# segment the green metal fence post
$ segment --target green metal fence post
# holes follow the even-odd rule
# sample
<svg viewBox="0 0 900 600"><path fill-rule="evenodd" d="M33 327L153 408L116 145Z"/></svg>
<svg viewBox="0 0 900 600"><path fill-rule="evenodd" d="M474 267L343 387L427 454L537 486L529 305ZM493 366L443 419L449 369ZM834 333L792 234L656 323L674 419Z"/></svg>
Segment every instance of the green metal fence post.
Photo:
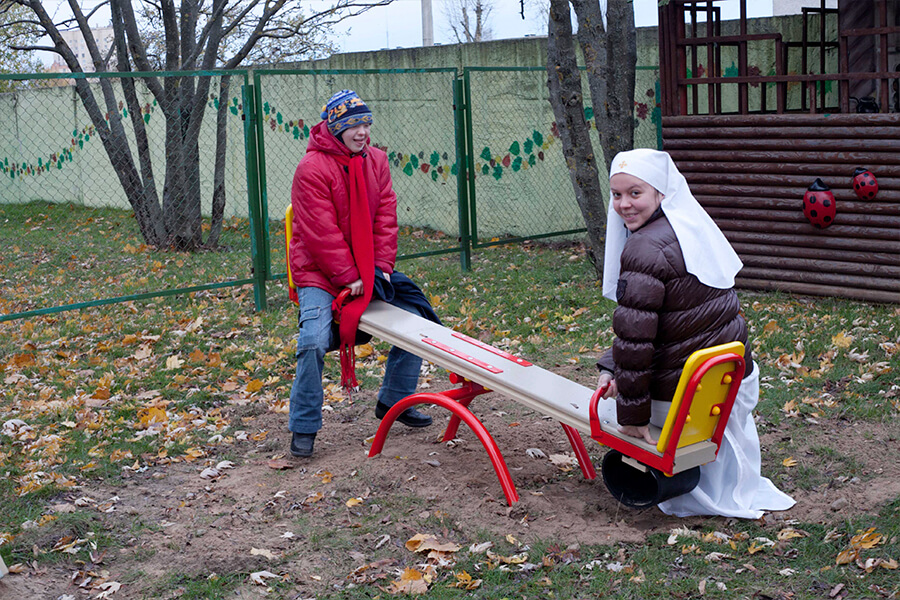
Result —
<svg viewBox="0 0 900 600"><path fill-rule="evenodd" d="M260 203L260 189L257 138L257 124L259 120L258 108L256 104L257 97L252 82L245 78L245 83L242 87L245 153L248 193L248 211L251 222L250 226L251 244L252 274L254 285L254 299L257 312L267 308L266 294L267 264L265 260L265 250L266 238L262 224L263 216Z"/></svg>
<svg viewBox="0 0 900 600"><path fill-rule="evenodd" d="M468 271L471 267L471 238L469 222L468 183L470 174L466 149L467 130L466 123L466 113L469 109L469 105L465 102L464 81L457 76L453 81L453 98L457 177L458 205L458 217L460 240L460 260L462 272Z"/></svg>
<svg viewBox="0 0 900 600"><path fill-rule="evenodd" d="M475 172L473 130L473 122L469 68L465 68L463 79L463 94L465 110L464 115L464 124L466 145L464 155L466 160L469 219L470 234L473 246L477 246L478 242L477 225L477 209L475 185Z"/></svg>
<svg viewBox="0 0 900 600"><path fill-rule="evenodd" d="M265 141L265 130L263 118L267 115L262 114L264 105L262 101L262 87L261 78L259 72L252 72L254 85L256 114L257 118L255 122L257 139L257 174L259 183L260 231L261 238L260 249L262 255L261 262L264 266L265 279L270 281L272 272L269 231L269 219L266 172Z"/></svg>

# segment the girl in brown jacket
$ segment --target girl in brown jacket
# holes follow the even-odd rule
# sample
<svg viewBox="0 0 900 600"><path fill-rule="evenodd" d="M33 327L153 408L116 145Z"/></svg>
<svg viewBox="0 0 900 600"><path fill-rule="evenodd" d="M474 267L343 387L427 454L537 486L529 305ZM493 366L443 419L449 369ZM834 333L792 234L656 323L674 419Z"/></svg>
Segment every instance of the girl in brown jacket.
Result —
<svg viewBox="0 0 900 600"><path fill-rule="evenodd" d="M742 263L720 230L691 194L686 181L667 153L644 148L617 154L610 173L611 198L608 217L603 294L619 303L613 316L614 346L597 361L601 372L597 388L607 388L604 398L615 398L620 432L653 443L648 424L662 427L685 361L696 350L738 340L746 346L747 371L728 422L717 460L701 468L701 479L694 491L658 505L666 513L681 516L709 514L758 519L765 510L785 510L795 503L760 474L760 447L752 412L758 401L759 372L750 355L747 328L733 284Z"/></svg>

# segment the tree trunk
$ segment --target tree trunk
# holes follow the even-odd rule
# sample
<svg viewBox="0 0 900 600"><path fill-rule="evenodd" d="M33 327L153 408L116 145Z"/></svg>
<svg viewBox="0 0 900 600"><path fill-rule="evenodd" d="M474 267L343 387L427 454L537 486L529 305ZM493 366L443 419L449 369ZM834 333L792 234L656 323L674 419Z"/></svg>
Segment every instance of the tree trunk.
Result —
<svg viewBox="0 0 900 600"><path fill-rule="evenodd" d="M606 74L607 92L605 105L607 110L598 114L603 117L597 121L606 165L606 172L609 172L616 153L633 149L634 145L634 112L636 49L636 36L634 18L634 8L631 0L608 0L607 9L607 24L606 57ZM595 100L595 115L598 115Z"/></svg>
<svg viewBox="0 0 900 600"><path fill-rule="evenodd" d="M222 230L224 210L226 203L226 194L224 178L227 140L227 130L228 100L230 76L225 75L220 78L219 99L219 105L217 110L216 129L216 144L210 233L206 244L206 248L217 248Z"/></svg>
<svg viewBox="0 0 900 600"><path fill-rule="evenodd" d="M134 133L142 182L143 199L140 210L135 208L136 221L144 223L155 231L156 238L161 241L165 239L165 226L160 208L153 170L148 136L133 78L124 77L120 80ZM110 2L116 49L117 71L130 71L126 35L120 2Z"/></svg>
<svg viewBox="0 0 900 600"><path fill-rule="evenodd" d="M602 277L606 219L606 211L595 158L584 113L584 107L580 72L577 66L568 0L551 0L549 15L548 50L548 79L549 97L554 113L576 198L588 231L589 257L599 277Z"/></svg>

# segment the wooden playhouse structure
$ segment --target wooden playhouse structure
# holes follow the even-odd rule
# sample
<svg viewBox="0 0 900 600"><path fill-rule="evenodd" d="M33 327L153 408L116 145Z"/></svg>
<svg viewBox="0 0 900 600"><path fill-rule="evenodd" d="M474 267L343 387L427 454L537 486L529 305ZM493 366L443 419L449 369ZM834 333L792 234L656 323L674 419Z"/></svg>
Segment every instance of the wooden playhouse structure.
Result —
<svg viewBox="0 0 900 600"><path fill-rule="evenodd" d="M746 0L740 0L740 20L721 22L721 0L672 0L660 10L660 65L663 144L686 177L696 197L721 228L744 262L736 284L742 288L842 297L875 302L900 303L900 30L900 0L839 0L804 9L801 16L747 21ZM832 225L822 229L813 226L801 212L804 193L817 177L832 189L838 210ZM856 167L865 167L877 178L879 190L874 200L859 200L850 184Z"/></svg>

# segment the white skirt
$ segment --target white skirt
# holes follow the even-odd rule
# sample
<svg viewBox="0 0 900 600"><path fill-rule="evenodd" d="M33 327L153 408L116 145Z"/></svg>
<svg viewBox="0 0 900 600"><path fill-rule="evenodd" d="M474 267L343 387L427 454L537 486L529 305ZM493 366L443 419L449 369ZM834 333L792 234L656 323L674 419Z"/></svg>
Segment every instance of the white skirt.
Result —
<svg viewBox="0 0 900 600"><path fill-rule="evenodd" d="M761 456L759 438L753 416L753 410L758 402L759 394L759 368L755 363L753 373L743 380L730 415L716 460L700 467L700 480L695 490L657 505L666 514L681 517L699 515L715 515L758 520L766 511L778 511L790 509L796 503L793 499L776 488L769 479L761 476ZM668 410L670 403L659 403L661 408ZM650 420L656 424L658 409Z"/></svg>

